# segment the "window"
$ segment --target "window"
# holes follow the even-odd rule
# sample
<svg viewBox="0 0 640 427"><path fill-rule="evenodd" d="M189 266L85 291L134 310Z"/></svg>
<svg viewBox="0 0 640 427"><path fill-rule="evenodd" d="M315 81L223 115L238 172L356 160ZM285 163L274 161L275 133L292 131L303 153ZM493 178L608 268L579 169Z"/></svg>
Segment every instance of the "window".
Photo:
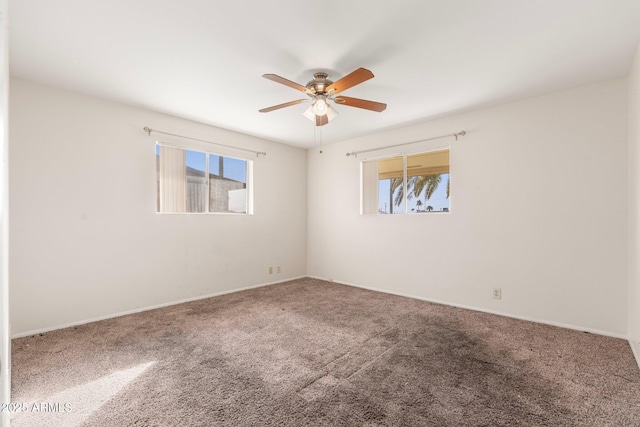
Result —
<svg viewBox="0 0 640 427"><path fill-rule="evenodd" d="M168 213L251 213L250 199L250 179L252 162L235 158L197 151L188 150L157 144L156 149L157 175L157 212Z"/></svg>
<svg viewBox="0 0 640 427"><path fill-rule="evenodd" d="M450 175L449 164L449 149L366 161L362 162L362 214L391 214L416 213L449 212Z"/></svg>

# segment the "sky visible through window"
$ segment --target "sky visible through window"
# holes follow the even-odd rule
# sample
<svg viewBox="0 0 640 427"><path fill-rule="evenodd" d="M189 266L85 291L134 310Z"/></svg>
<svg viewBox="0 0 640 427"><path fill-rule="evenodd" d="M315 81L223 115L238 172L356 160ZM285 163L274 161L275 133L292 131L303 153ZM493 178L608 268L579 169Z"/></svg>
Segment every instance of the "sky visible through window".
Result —
<svg viewBox="0 0 640 427"><path fill-rule="evenodd" d="M244 183L246 183L246 161L229 157L223 157L224 177ZM204 172L206 167L206 153L195 151L185 150L186 156L186 166ZM209 173L212 174L219 175L219 156L210 154L210 161ZM159 155L160 146L156 144L156 155Z"/></svg>
<svg viewBox="0 0 640 427"><path fill-rule="evenodd" d="M444 208L449 209L449 200L446 193L447 185L449 178L449 173L441 174L442 180L438 187L429 200L425 200L424 193L419 198L413 197L407 201L408 203L407 212L409 213L426 210L428 206L434 207L432 212L441 212ZM379 180L379 194L378 199L380 212L390 213L389 203L390 204L390 179ZM393 213L403 213L403 205L397 206L394 204L393 209ZM418 206L418 199L422 202L422 206ZM394 198L395 201L395 193Z"/></svg>
<svg viewBox="0 0 640 427"><path fill-rule="evenodd" d="M246 161L223 156L223 161L224 177L232 179L241 182L246 183ZM214 155L210 155L209 164L209 173L211 174L220 175L219 166L220 166L219 162L220 156Z"/></svg>
<svg viewBox="0 0 640 427"><path fill-rule="evenodd" d="M223 156L224 177L232 179L241 182L246 183L246 161ZM186 166L202 171L204 171L206 167L204 153L186 150ZM209 174L219 175L219 156L210 154Z"/></svg>

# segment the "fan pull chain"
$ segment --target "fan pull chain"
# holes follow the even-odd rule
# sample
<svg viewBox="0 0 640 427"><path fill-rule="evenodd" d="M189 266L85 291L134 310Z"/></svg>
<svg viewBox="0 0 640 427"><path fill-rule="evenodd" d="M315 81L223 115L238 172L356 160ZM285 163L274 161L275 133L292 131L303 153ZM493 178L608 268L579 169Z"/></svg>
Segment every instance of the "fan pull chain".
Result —
<svg viewBox="0 0 640 427"><path fill-rule="evenodd" d="M317 138L316 141L314 141L319 147L320 148L319 153L322 154L323 154L322 145L322 127L320 126L315 126L315 135L318 136L319 136L319 144L317 144Z"/></svg>

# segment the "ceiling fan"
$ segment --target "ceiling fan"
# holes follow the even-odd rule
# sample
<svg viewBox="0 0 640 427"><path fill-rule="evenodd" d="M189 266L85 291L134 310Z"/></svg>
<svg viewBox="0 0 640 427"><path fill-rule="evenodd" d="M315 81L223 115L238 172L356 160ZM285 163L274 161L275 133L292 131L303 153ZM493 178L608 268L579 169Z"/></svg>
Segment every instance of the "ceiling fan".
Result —
<svg viewBox="0 0 640 427"><path fill-rule="evenodd" d="M274 74L264 74L262 77L298 90L308 95L310 99L301 99L261 109L259 112L264 113L299 104L312 100L312 104L303 114L309 119L315 122L316 126L323 126L338 115L337 111L329 105L328 100L338 104L380 112L386 110L386 104L362 99L343 96L335 96L345 90L374 77L372 72L364 68L359 68L349 74L334 82L328 79L328 74L321 72L315 73L313 79L304 86Z"/></svg>

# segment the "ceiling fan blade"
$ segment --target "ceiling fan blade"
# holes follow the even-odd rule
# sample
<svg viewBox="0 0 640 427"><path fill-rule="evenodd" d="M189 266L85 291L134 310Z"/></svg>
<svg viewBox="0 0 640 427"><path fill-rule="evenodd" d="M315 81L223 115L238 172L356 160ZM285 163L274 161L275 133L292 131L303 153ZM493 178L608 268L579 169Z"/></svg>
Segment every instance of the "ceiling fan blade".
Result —
<svg viewBox="0 0 640 427"><path fill-rule="evenodd" d="M269 112L283 108L290 106L296 105L308 101L308 99L300 99L298 100L297 100L281 104L265 108L259 110L259 112L264 113Z"/></svg>
<svg viewBox="0 0 640 427"><path fill-rule="evenodd" d="M374 77L374 75L371 71L364 68L358 68L358 69L345 76L333 83L327 87L326 92L334 95L339 93L349 88L361 83Z"/></svg>
<svg viewBox="0 0 640 427"><path fill-rule="evenodd" d="M316 115L316 126L321 126L325 125L330 122L329 121L327 116L326 114L324 115Z"/></svg>
<svg viewBox="0 0 640 427"><path fill-rule="evenodd" d="M273 81L290 87L303 92L312 94L312 91L304 86L274 74L264 74L262 77Z"/></svg>
<svg viewBox="0 0 640 427"><path fill-rule="evenodd" d="M385 110L387 106L385 103L381 103L362 99L342 96L333 99L337 104L360 108L373 111L381 112Z"/></svg>

